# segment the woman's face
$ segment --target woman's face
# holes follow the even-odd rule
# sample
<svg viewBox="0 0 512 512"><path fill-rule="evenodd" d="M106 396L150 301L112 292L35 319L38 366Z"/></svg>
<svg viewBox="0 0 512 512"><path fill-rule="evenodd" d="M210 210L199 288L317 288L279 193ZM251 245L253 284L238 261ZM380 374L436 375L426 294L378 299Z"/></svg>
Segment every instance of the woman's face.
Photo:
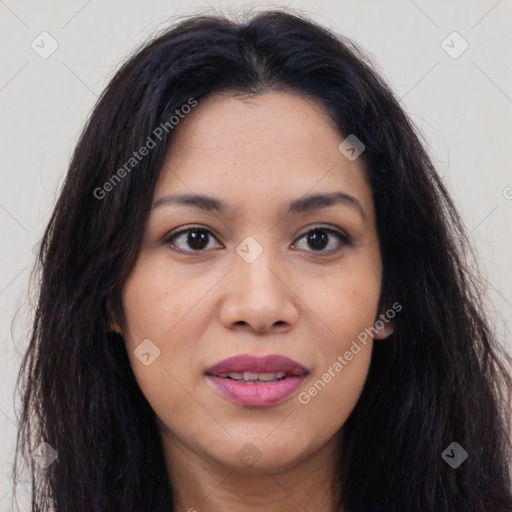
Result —
<svg viewBox="0 0 512 512"><path fill-rule="evenodd" d="M219 94L205 98L174 129L173 138L155 190L153 204L138 259L121 293L126 320L122 330L133 371L141 389L156 414L168 460L199 460L241 472L282 472L311 460L320 453L328 454L359 397L368 372L373 340L364 331L376 324L381 286L381 261L371 189L366 178L361 158L349 159L338 148L343 139L318 104L294 94L270 93L247 100ZM388 323L375 336L384 339L392 330ZM334 201L312 196L338 194ZM113 329L121 329L114 320Z"/></svg>

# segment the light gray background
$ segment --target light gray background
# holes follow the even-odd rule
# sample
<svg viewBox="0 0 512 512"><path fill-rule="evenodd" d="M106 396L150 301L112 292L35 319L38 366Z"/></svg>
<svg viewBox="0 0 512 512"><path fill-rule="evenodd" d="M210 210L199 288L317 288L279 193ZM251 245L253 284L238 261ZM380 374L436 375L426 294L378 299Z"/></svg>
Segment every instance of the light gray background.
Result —
<svg viewBox="0 0 512 512"><path fill-rule="evenodd" d="M509 227L512 215L511 133L512 117L512 6L510 0L430 2L424 0L360 1L214 2L210 4L228 13L254 7L289 5L302 10L322 24L353 39L372 54L378 70L386 77L423 135L440 172L461 210L489 287L488 299L496 326L512 350L510 339L512 296L512 276L509 270L512 259L512 244ZM0 305L2 309L0 375L0 426L2 437L0 456L0 510L10 510L10 473L16 428L13 406L14 384L29 318L25 304L29 273L34 261L33 248L40 239L52 209L72 151L89 111L114 71L129 54L154 31L162 29L179 16L212 9L207 2L101 0L44 1L0 0L0 163L1 167L0 224L2 242L0 284ZM461 56L453 60L440 45L451 32L458 31L470 46ZM58 48L48 59L42 59L30 45L45 30L58 42ZM11 333L11 320L18 309L17 323Z"/></svg>

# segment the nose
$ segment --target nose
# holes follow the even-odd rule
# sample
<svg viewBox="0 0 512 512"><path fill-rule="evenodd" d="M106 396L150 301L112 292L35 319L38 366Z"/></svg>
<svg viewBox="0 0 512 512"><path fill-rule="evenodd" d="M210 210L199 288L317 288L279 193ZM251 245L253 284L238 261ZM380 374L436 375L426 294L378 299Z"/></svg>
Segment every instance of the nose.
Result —
<svg viewBox="0 0 512 512"><path fill-rule="evenodd" d="M274 333L288 330L297 323L299 315L298 306L299 299L293 290L293 285L287 277L288 273L284 272L284 265L278 265L276 258L270 258L269 251L265 251L253 262L249 263L236 255L233 269L229 274L228 279L224 280L224 290L220 313L220 319L224 326L229 329L247 330L262 333L270 331Z"/></svg>

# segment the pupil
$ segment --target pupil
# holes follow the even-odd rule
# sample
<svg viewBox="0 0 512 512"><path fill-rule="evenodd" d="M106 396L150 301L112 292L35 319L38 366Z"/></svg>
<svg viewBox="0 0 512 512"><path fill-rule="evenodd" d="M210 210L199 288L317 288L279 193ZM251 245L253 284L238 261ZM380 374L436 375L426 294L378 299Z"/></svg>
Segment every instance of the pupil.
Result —
<svg viewBox="0 0 512 512"><path fill-rule="evenodd" d="M319 249L323 249L327 244L328 242L327 237L328 239L327 235L328 234L323 231L312 231L308 236L308 241L311 245L312 243L313 248ZM320 248L317 244L316 248L314 244L316 244L319 243L321 244Z"/></svg>
<svg viewBox="0 0 512 512"><path fill-rule="evenodd" d="M204 231L197 230L199 231L190 231L189 236L188 242L191 247L195 249L200 249L204 248L207 244L207 233Z"/></svg>

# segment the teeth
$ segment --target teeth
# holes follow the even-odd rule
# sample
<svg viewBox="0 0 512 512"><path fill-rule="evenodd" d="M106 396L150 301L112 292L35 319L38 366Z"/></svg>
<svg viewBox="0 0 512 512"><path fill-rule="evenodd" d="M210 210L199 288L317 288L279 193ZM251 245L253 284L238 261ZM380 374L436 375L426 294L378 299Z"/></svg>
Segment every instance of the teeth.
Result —
<svg viewBox="0 0 512 512"><path fill-rule="evenodd" d="M225 373L219 374L219 377L227 378L228 377L235 380L239 380L243 379L243 373L241 372L231 372L229 373Z"/></svg>
<svg viewBox="0 0 512 512"><path fill-rule="evenodd" d="M262 373L258 374L258 380L265 381L269 381L277 379L284 377L285 374L282 372L279 372L275 373Z"/></svg>
<svg viewBox="0 0 512 512"><path fill-rule="evenodd" d="M249 380L258 380L258 373L250 372L243 372L243 376L244 380L248 381Z"/></svg>
<svg viewBox="0 0 512 512"><path fill-rule="evenodd" d="M285 377L285 373L280 371L278 372L268 372L264 373L246 372L232 372L219 374L219 377L230 378L234 380L257 381L262 381L266 382L275 381L284 377Z"/></svg>

